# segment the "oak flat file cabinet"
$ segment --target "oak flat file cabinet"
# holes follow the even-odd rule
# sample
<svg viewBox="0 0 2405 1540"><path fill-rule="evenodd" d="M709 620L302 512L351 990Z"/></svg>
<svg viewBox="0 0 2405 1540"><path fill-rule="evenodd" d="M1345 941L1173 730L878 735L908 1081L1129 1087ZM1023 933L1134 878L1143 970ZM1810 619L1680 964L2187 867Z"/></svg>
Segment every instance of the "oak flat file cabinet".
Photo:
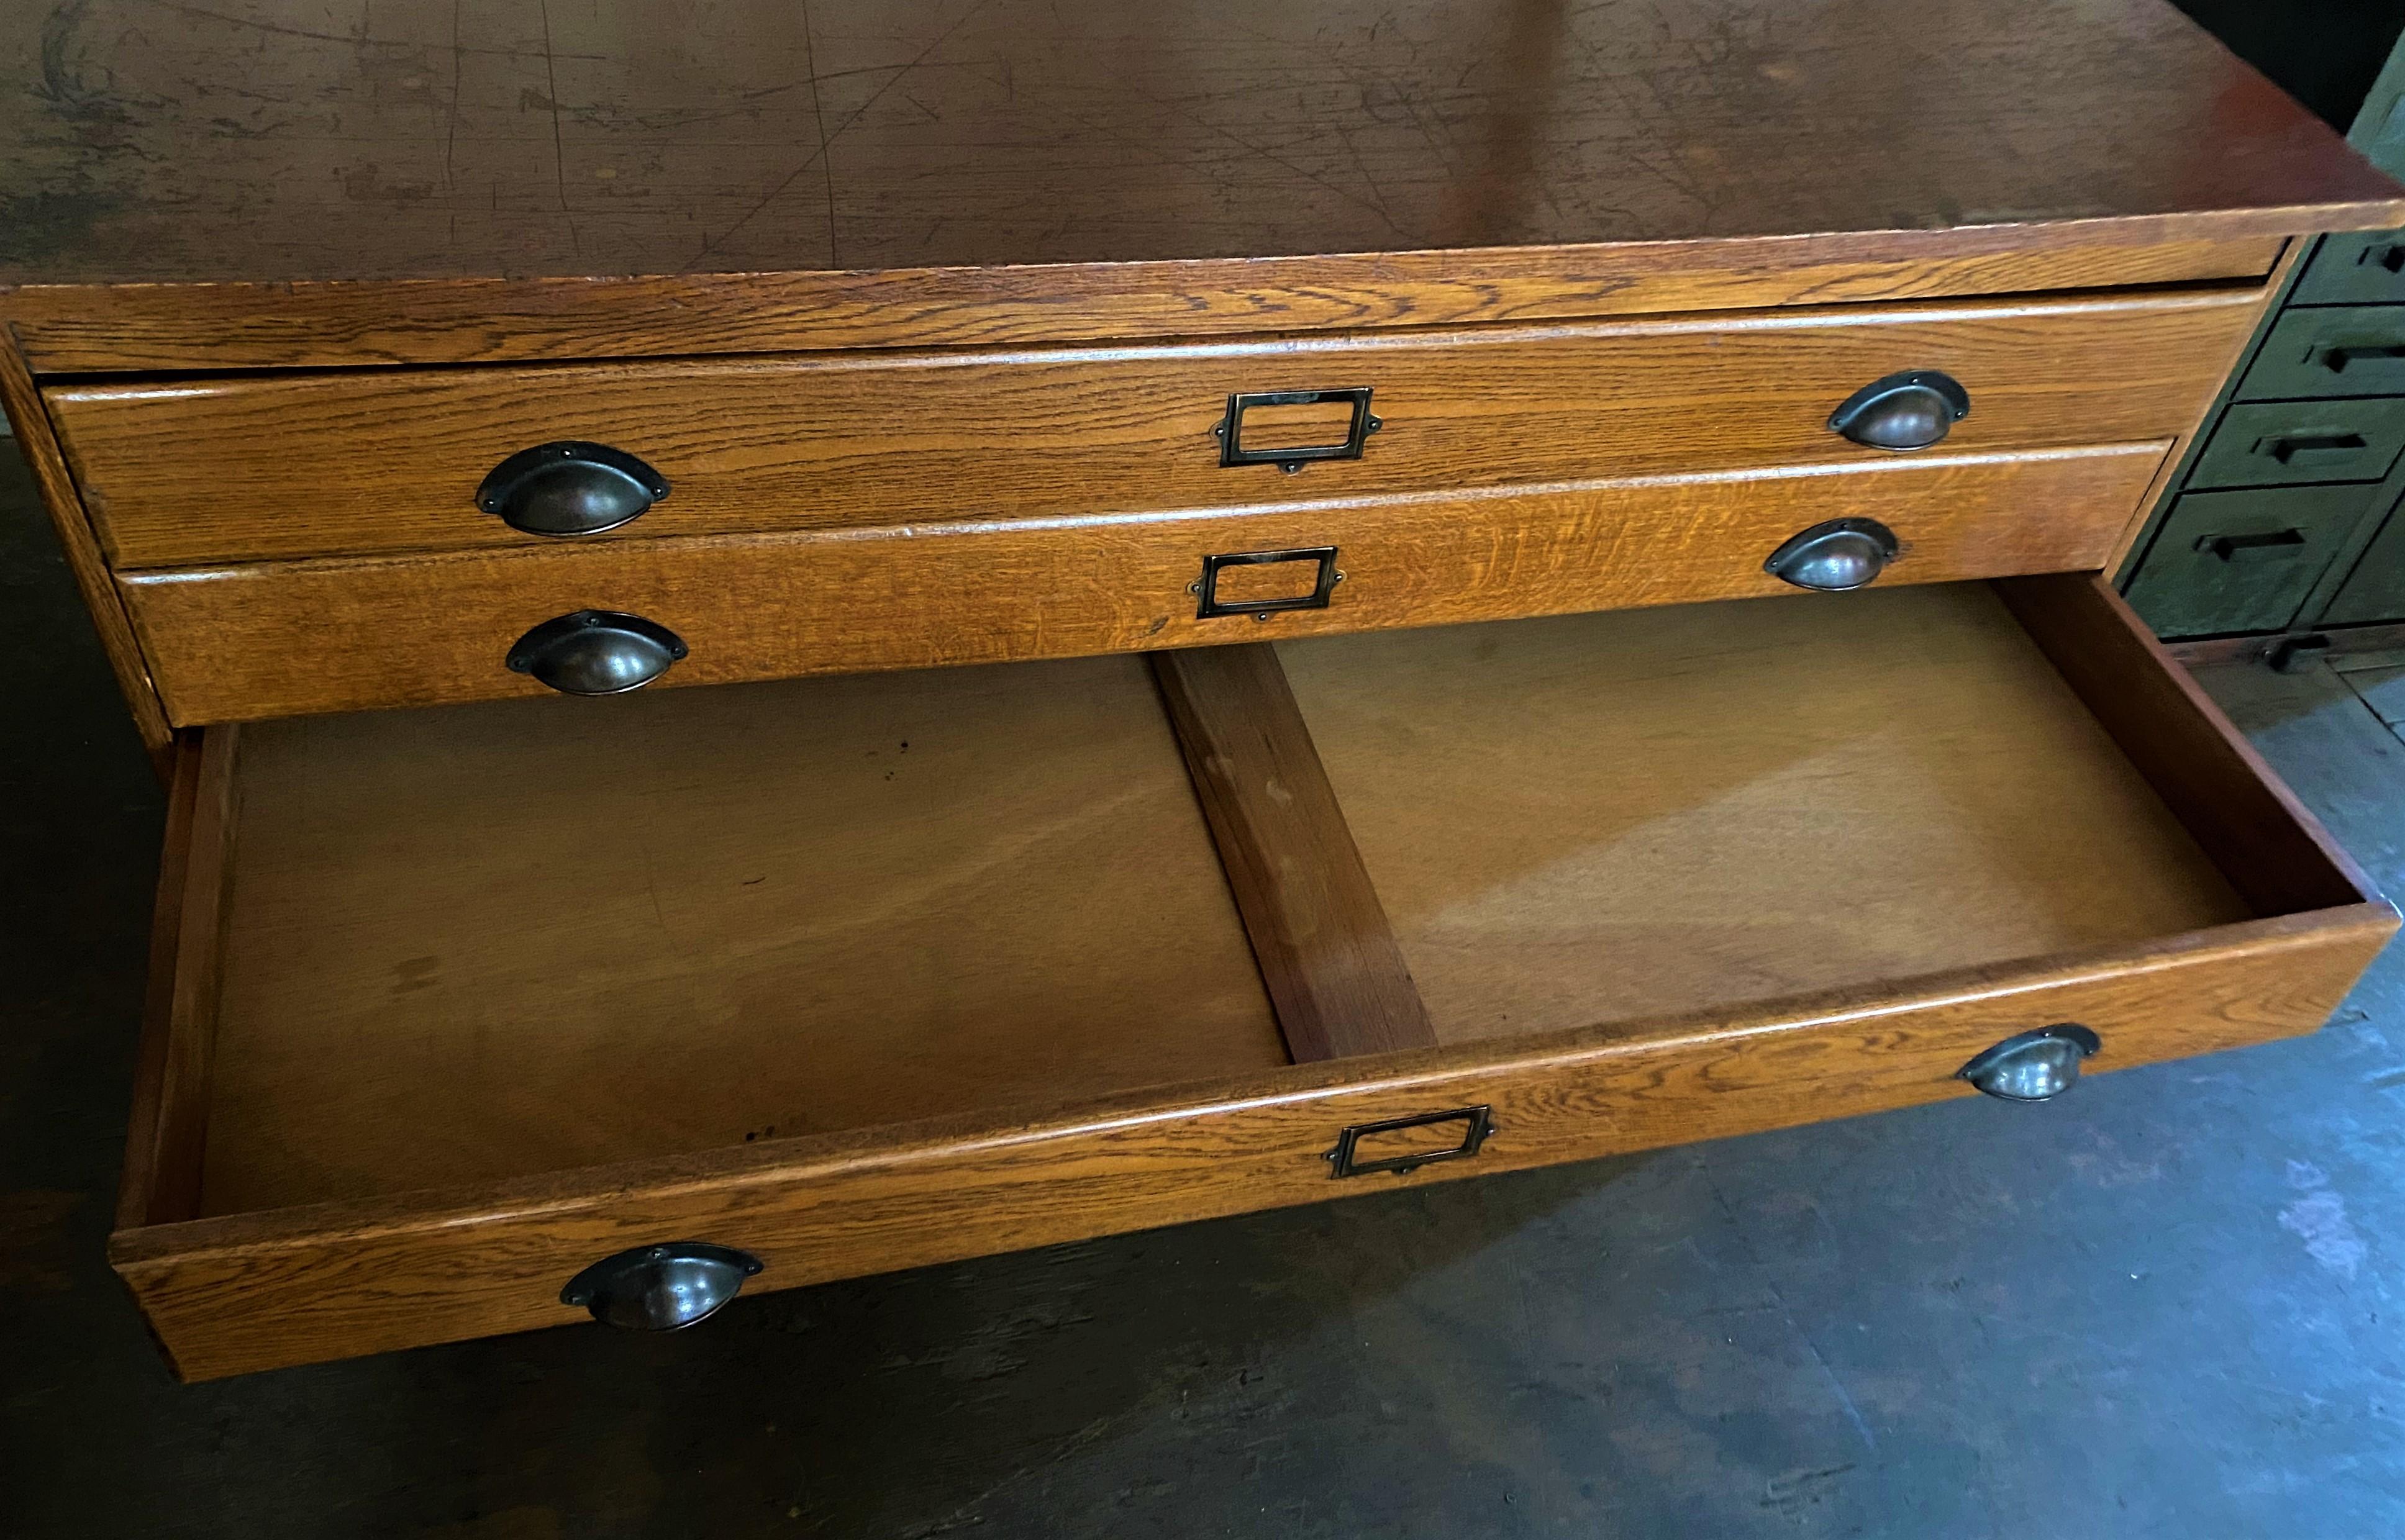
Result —
<svg viewBox="0 0 2405 1540"><path fill-rule="evenodd" d="M148 1026L113 1256L180 1375L198 1379L578 1321L670 1327L752 1291L1977 1094L2043 1101L2079 1075L2314 1029L2398 919L2103 582L2305 236L2405 224L2405 192L2159 0L1941 6L1665 0L1645 18L1531 0L1132 6L1097 0L829 0L417 7L252 0L159 24L133 0L0 17L8 149L0 386L134 712L173 781Z"/></svg>

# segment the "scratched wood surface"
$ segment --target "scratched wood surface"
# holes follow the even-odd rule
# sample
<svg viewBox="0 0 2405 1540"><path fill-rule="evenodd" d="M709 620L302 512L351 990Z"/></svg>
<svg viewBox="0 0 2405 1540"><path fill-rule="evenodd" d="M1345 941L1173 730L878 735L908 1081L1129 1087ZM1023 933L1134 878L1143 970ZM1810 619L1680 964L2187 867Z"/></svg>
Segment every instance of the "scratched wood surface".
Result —
<svg viewBox="0 0 2405 1540"><path fill-rule="evenodd" d="M1287 1058L1173 734L1143 662L1126 658L866 677L635 697L282 721L246 732L235 853L228 867L207 1127L204 1209L220 1212L429 1186L1266 1069Z"/></svg>
<svg viewBox="0 0 2405 1540"><path fill-rule="evenodd" d="M1920 0L1666 0L1642 7L1543 0L1237 0L1130 6L1119 0L731 0L699 7L681 0L25 0L1 14L0 283L614 275L1178 259L1991 226L2082 219L2223 219L2218 234L2286 232L2278 209L2386 199L2394 189L2320 123L2159 0L2066 0L1931 6Z"/></svg>

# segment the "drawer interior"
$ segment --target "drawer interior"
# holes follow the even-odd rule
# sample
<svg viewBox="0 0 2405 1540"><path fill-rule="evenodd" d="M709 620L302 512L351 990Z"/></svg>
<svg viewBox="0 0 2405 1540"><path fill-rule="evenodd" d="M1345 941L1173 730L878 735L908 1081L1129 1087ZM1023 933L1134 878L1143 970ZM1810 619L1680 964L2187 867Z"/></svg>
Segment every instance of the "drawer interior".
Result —
<svg viewBox="0 0 2405 1540"><path fill-rule="evenodd" d="M1084 1095L1285 1063L1275 1023L1145 664L1120 658L286 721L242 729L221 920L223 944L202 1205L214 1214L425 1187Z"/></svg>
<svg viewBox="0 0 2405 1540"><path fill-rule="evenodd" d="M2247 919L2362 903L2361 879L2192 695L2106 589L2067 577L1658 609L1128 656L295 720L208 732L185 771L197 789L173 957L162 1106L129 1183L128 1217L150 1224L446 1189L763 1142L857 1138L947 1117L992 1129L1132 1090L1300 1074L1309 1060L1450 1047L1677 1017L2066 956L2119 956Z"/></svg>
<svg viewBox="0 0 2405 1540"><path fill-rule="evenodd" d="M1750 601L1282 643L1281 662L1441 1042L1550 1031L2175 934L2246 917L2250 912L1995 595L1982 584L1857 594L1836 602Z"/></svg>
<svg viewBox="0 0 2405 1540"><path fill-rule="evenodd" d="M179 745L144 1047L112 1257L182 1376L201 1378L581 1320L562 1286L603 1258L681 1240L741 1248L772 1289L1363 1191L1390 1183L1617 1154L1971 1094L1957 1073L1975 1054L2052 1023L2083 1023L2105 1069L2259 1042L2319 1026L2397 920L2101 580L2067 575L1111 657L300 720L206 730Z"/></svg>

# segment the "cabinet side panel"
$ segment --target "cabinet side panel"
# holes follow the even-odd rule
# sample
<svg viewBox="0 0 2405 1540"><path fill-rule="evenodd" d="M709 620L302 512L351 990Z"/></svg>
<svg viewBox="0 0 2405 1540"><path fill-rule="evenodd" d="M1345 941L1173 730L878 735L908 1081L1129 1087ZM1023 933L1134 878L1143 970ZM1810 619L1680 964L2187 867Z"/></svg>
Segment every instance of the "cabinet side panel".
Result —
<svg viewBox="0 0 2405 1540"><path fill-rule="evenodd" d="M118 591L113 582L40 397L13 331L0 336L0 401L32 470L75 579L139 733L163 780L173 775L173 733Z"/></svg>

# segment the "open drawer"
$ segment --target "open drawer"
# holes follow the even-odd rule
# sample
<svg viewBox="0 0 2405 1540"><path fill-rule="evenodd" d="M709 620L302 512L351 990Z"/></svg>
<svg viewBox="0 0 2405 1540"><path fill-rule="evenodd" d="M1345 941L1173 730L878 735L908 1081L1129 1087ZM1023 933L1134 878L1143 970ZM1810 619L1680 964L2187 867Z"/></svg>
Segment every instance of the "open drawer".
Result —
<svg viewBox="0 0 2405 1540"><path fill-rule="evenodd" d="M2313 1029L2394 930L2397 917L2102 583L2061 576L1523 621L1127 656L282 721L201 733L182 752L164 872L150 1028L113 1257L183 1376L201 1378L583 1320L563 1292L626 1318L680 1319L735 1286L781 1287L1426 1181L1629 1151L1972 1094L1960 1071L2000 1042L2050 1028L2003 1089L2043 1090L2077 1068L2110 1069Z"/></svg>

